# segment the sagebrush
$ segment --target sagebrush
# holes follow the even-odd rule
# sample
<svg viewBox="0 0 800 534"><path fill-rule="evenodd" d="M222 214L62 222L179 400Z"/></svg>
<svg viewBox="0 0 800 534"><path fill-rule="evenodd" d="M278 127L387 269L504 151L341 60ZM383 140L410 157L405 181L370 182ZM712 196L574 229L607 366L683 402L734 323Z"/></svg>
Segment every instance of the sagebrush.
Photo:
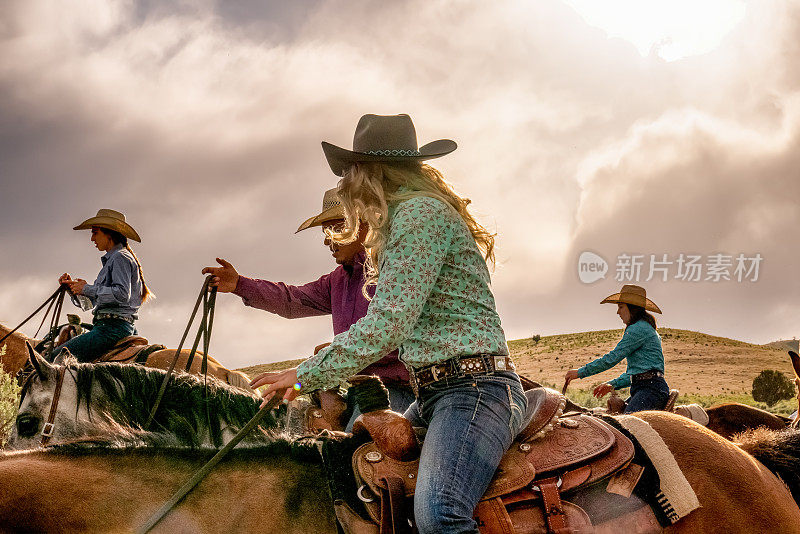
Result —
<svg viewBox="0 0 800 534"><path fill-rule="evenodd" d="M16 417L19 400L20 388L14 376L4 371L0 364L0 447L4 447L13 426ZM0 349L0 358L5 354L7 345L3 345Z"/></svg>
<svg viewBox="0 0 800 534"><path fill-rule="evenodd" d="M794 383L785 375L777 370L764 370L753 380L752 395L755 401L764 402L770 407L780 401L793 398L795 394Z"/></svg>

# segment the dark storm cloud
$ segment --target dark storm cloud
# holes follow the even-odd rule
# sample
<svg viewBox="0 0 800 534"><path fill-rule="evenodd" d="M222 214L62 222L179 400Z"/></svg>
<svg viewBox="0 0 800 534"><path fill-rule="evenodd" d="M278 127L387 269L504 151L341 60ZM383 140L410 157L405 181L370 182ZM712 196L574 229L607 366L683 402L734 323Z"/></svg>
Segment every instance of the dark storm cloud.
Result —
<svg viewBox="0 0 800 534"><path fill-rule="evenodd" d="M86 234L70 228L103 206L123 210L144 239L135 247L158 299L143 309L139 329L153 341L175 346L202 280L200 268L223 255L244 273L293 282L307 282L333 267L317 231L292 234L299 223L319 209L322 191L336 184L318 145L324 139L348 147L357 118L364 112L412 114L421 142L453 137L460 150L436 163L500 236L494 287L508 337L618 326L613 313L594 304L619 285L612 277L587 287L576 280L576 255L586 248L613 259L615 253L761 252L765 256L763 277L757 284L697 285L663 284L667 324L764 341L795 332L786 314L797 311L796 253L797 203L797 9L788 4L751 4L748 18L713 52L671 63L639 55L633 45L589 26L562 2L422 2L388 3L328 1L274 2L118 2L99 0L80 11L40 2L5 3L0 28L0 244L1 322L14 323L48 295L57 275L66 270L90 278L100 266ZM301 356L330 335L328 318L289 322L242 306L237 297L222 296L212 351L231 366Z"/></svg>

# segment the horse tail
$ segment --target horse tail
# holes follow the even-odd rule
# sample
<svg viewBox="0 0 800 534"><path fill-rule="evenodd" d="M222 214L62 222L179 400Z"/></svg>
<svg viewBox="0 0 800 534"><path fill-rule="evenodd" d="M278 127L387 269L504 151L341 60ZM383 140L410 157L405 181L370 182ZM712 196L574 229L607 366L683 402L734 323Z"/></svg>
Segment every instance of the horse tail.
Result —
<svg viewBox="0 0 800 534"><path fill-rule="evenodd" d="M746 452L754 457L783 481L789 489L795 501L800 505L800 430L794 429L775 431L760 428L738 435L737 444Z"/></svg>
<svg viewBox="0 0 800 534"><path fill-rule="evenodd" d="M228 370L227 375L227 382L228 384L250 392L254 391L250 386L250 380L248 376L242 372L234 370Z"/></svg>

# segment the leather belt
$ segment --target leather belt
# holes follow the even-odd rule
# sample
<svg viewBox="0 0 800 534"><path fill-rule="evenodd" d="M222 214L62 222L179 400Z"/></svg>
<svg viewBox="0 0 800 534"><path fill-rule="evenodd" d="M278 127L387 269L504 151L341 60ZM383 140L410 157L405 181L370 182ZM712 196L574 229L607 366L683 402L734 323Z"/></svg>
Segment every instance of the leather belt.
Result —
<svg viewBox="0 0 800 534"><path fill-rule="evenodd" d="M93 325L98 321L106 319L112 319L121 320L129 323L134 325L134 320L132 317L111 313L106 313L102 312L95 315L93 321Z"/></svg>
<svg viewBox="0 0 800 534"><path fill-rule="evenodd" d="M515 366L510 356L488 355L473 355L448 359L440 363L416 369L410 368L410 384L416 396L420 389L443 379L466 377L488 374L498 371L515 371Z"/></svg>
<svg viewBox="0 0 800 534"><path fill-rule="evenodd" d="M636 374L631 376L631 382L637 382L645 380L649 380L655 378L663 378L664 374L662 371L656 370L649 370L642 373Z"/></svg>

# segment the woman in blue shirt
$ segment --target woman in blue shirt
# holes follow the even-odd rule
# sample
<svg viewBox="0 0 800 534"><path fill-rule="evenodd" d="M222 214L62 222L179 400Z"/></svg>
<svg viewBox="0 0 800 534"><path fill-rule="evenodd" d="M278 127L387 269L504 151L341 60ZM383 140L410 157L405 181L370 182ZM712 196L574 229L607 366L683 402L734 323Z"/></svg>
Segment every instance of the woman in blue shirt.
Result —
<svg viewBox="0 0 800 534"><path fill-rule="evenodd" d="M669 387L664 378L664 359L660 336L656 331L656 320L648 311L661 313L660 309L651 300L647 299L645 288L633 285L624 285L620 292L606 298L600 303L614 303L618 305L617 313L626 326L623 337L612 351L577 369L570 369L565 376L566 382L579 378L585 378L599 373L611 368L624 359L627 359L627 370L615 379L597 386L593 392L595 397L600 398L613 390L630 386L631 397L626 401L625 414L645 410L662 410L666 404L669 394Z"/></svg>
<svg viewBox="0 0 800 534"><path fill-rule="evenodd" d="M74 230L90 229L92 241L98 250L105 253L101 258L102 267L94 283L89 285L84 279L72 279L68 272L59 277L59 283L67 285L74 304L85 310L93 308L93 329L70 340L53 350L52 359L65 347L82 362L95 360L110 349L121 339L136 333L134 325L139 307L151 294L145 283L141 265L128 244L128 239L141 241L137 232L126 222L123 214L114 210L100 209L95 217L90 218L76 226Z"/></svg>

